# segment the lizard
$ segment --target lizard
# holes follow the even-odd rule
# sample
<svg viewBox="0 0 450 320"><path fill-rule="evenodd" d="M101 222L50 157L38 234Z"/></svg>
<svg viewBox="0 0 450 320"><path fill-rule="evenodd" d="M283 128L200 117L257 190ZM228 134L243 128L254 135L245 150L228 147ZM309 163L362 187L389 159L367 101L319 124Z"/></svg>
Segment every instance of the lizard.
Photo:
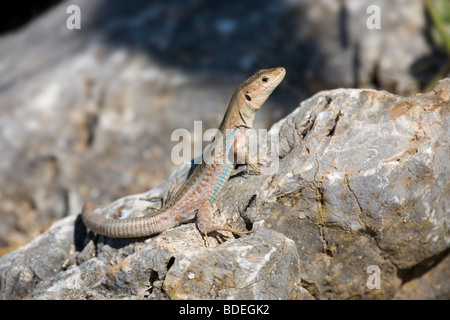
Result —
<svg viewBox="0 0 450 320"><path fill-rule="evenodd" d="M237 153L237 158L244 153L247 145L248 130L252 128L255 115L273 91L281 83L287 71L282 67L267 69L261 69L241 84L235 91L230 100L226 112L218 129L223 139L212 140L213 148L212 161L202 161L195 169L188 179L166 203L158 214L125 219L106 218L94 212L96 206L89 202L82 209L82 219L85 225L93 232L112 238L133 238L144 237L160 233L165 230L195 220L200 233L205 236L215 231L230 231L234 233L248 233L248 231L241 231L222 226L212 226L212 209L211 204L223 188L225 183L229 179L236 164L235 157L230 161L231 150ZM244 164L249 165L247 157Z"/></svg>

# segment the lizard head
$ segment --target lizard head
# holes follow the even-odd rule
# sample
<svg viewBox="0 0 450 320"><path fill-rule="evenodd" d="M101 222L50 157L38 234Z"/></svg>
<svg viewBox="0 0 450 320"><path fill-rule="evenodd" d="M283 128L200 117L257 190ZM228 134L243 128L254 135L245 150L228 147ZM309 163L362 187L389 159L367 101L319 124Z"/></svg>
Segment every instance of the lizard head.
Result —
<svg viewBox="0 0 450 320"><path fill-rule="evenodd" d="M270 69L262 69L258 71L251 77L245 81L240 85L239 90L241 97L239 97L239 100L245 103L248 107L255 110L259 109L262 105L267 99L273 91L280 83L283 79L286 73L285 68L281 67L278 67Z"/></svg>
<svg viewBox="0 0 450 320"><path fill-rule="evenodd" d="M258 71L252 76L241 84L235 91L232 97L227 110L220 126L220 130L225 130L231 128L244 127L251 128L253 123L256 112L268 98L273 91L281 82L285 75L286 71L282 66L270 69L262 69Z"/></svg>

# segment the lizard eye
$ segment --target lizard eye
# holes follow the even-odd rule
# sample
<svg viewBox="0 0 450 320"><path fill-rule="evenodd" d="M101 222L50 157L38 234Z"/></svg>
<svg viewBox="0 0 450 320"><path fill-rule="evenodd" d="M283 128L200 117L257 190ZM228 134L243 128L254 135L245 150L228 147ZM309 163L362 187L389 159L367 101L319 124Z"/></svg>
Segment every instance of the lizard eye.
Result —
<svg viewBox="0 0 450 320"><path fill-rule="evenodd" d="M245 97L247 101L251 101L252 100L250 96L247 94L245 94Z"/></svg>
<svg viewBox="0 0 450 320"><path fill-rule="evenodd" d="M267 77L263 77L262 80L263 82L267 82L269 79Z"/></svg>

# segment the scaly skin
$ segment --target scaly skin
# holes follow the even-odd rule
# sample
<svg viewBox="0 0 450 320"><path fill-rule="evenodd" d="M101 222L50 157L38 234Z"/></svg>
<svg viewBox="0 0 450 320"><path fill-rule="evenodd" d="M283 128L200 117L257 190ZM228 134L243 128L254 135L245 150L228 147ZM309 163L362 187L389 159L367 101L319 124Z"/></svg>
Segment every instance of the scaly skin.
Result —
<svg viewBox="0 0 450 320"><path fill-rule="evenodd" d="M94 213L95 206L89 202L83 209L82 217L83 221L88 228L96 233L115 238L129 238L149 236L191 221L196 218L199 231L205 235L217 230L224 230L238 233L242 232L225 227L216 227L211 225L211 204L229 178L235 165L234 161L228 161L230 151L236 152L238 156L246 152L247 138L247 130L252 127L255 114L273 91L278 86L285 76L285 68L280 67L269 69L262 69L245 81L235 90L219 128L224 140L213 141L214 151L212 160L208 163L203 161L178 191L166 204L159 214L152 216L148 216L126 219L112 219L103 217Z"/></svg>

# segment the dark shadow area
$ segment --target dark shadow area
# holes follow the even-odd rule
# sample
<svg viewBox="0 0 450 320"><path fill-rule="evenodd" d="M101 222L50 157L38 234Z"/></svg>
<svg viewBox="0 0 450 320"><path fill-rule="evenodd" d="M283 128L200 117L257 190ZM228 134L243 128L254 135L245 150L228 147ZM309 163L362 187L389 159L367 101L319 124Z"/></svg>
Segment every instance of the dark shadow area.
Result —
<svg viewBox="0 0 450 320"><path fill-rule="evenodd" d="M244 74L249 76L258 69L279 66L284 66L288 71L284 83L285 87L282 100L286 103L298 103L304 97L305 79L303 74L317 64L317 54L320 50L313 41L303 39L297 34L301 26L297 7L290 8L288 2L277 0L260 1L256 0L242 1L238 0L220 1L159 1L139 0L131 2L121 0L113 2L100 1L95 11L93 27L98 28L108 43L114 46L123 46L146 53L149 57L161 65L182 70L191 73L199 73L204 72L222 77L229 75ZM274 99L279 100L275 91Z"/></svg>
<svg viewBox="0 0 450 320"><path fill-rule="evenodd" d="M89 232L83 222L81 216L81 214L79 214L76 219L74 225L74 242L75 248L77 252L81 252L84 248L89 240L87 240L88 238L88 234Z"/></svg>
<svg viewBox="0 0 450 320"><path fill-rule="evenodd" d="M111 238L103 236L97 235L98 239L97 240L98 243L100 240L103 245L106 245L114 249L120 249L134 243L146 241L145 240L150 237L132 238ZM157 234L150 236L151 237L157 236Z"/></svg>
<svg viewBox="0 0 450 320"><path fill-rule="evenodd" d="M29 21L33 19L44 12L48 10L55 5L61 2L63 0L42 0L38 1L33 1L30 5L30 1L12 1L5 5L2 11L2 15L0 21L0 35L9 32L13 31L23 26Z"/></svg>
<svg viewBox="0 0 450 320"><path fill-rule="evenodd" d="M341 3L338 16L339 26L339 33L340 43L343 48L347 48L349 45L350 41L349 37L348 18L349 20L348 12L347 7L346 9L345 3Z"/></svg>
<svg viewBox="0 0 450 320"><path fill-rule="evenodd" d="M122 45L146 52L161 63L193 72L205 71L224 74L280 65L296 65L301 61L302 44L295 41L295 31L298 27L298 20L287 17L283 19L280 15L285 14L284 2L272 0L263 1L255 0L241 1L237 0L221 1L160 1L138 0L133 2L120 0L112 2L101 1L97 8L95 20L104 32L107 40L116 45ZM293 59L294 53L299 54L299 58Z"/></svg>
<svg viewBox="0 0 450 320"><path fill-rule="evenodd" d="M432 50L434 51L428 55L422 57L418 59L411 65L410 72L413 77L418 80L422 89L429 85L435 76L439 74L446 62L446 57L443 53L436 50Z"/></svg>
<svg viewBox="0 0 450 320"><path fill-rule="evenodd" d="M432 19L428 10L424 7L424 15L427 22L426 27L423 31L424 36L430 48L430 52L426 55L420 57L412 63L409 71L414 78L417 79L422 89L429 90L434 83L438 80L448 76L450 61L450 52L447 52L443 44L439 44L438 37L442 36L432 30L437 27L436 26Z"/></svg>
<svg viewBox="0 0 450 320"><path fill-rule="evenodd" d="M402 278L402 284L421 277L427 272L434 268L450 253L450 249L447 250L423 260L423 261L412 267L407 269L398 269L398 275L401 280Z"/></svg>

